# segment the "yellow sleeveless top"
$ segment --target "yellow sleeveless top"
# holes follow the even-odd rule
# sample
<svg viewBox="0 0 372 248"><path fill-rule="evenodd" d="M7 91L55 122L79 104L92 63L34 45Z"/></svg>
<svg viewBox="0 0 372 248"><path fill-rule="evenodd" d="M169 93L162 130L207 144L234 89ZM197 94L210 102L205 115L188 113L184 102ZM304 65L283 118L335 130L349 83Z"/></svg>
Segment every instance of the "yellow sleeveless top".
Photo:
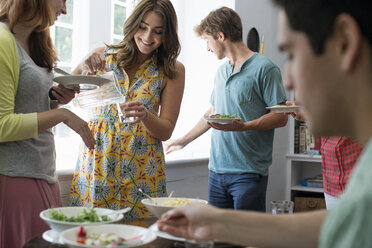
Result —
<svg viewBox="0 0 372 248"><path fill-rule="evenodd" d="M133 125L123 124L119 121L116 105L108 105L102 107L94 108L93 118L89 121L89 125L94 134L97 144L94 150L89 150L83 143L79 155L70 193L70 204L74 206L84 206L117 209L132 207L131 211L125 215L126 219L147 217L150 213L146 207L140 203L144 196L137 190L141 188L144 192L156 197L166 196L166 177L164 167L164 155L161 141L150 134L144 127L141 122ZM108 66L116 75L121 93L126 96L126 101L142 101L147 109L154 115L158 115L160 103L162 81L164 77L157 67L156 60L156 54L142 64L136 73L133 81L129 83L129 78L124 69L118 67L116 59L116 52L112 49L106 49L104 54Z"/></svg>

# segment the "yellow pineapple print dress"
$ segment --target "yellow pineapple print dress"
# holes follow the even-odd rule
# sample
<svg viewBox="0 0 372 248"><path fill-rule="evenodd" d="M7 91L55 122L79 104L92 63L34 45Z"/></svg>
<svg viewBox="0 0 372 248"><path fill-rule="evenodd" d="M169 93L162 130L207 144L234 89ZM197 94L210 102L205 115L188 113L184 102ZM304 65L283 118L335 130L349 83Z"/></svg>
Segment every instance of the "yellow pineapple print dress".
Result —
<svg viewBox="0 0 372 248"><path fill-rule="evenodd" d="M144 192L156 197L166 196L166 178L164 166L164 155L161 141L150 134L144 127L141 122L133 125L123 124L119 122L116 104L95 108L93 112L93 118L89 121L89 125L95 136L97 144L95 149L90 151L83 143L80 152L72 182L70 194L70 205L119 209L127 207L132 207L131 211L125 215L127 219L147 217L150 213L144 205L139 202L145 197L137 190L141 188ZM114 72L118 80L120 91L127 97L127 101L142 101L147 109L154 115L158 115L163 77L163 73L159 71L157 67L156 53L142 65L136 73L133 81L129 83L129 78L124 70L117 66L116 51L107 48L104 53L108 67Z"/></svg>

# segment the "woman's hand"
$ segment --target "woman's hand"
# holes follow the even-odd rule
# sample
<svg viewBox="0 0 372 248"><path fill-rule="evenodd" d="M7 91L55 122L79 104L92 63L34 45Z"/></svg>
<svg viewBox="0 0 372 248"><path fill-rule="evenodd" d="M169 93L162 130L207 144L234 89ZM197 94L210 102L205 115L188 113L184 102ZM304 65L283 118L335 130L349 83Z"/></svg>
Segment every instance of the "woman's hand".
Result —
<svg viewBox="0 0 372 248"><path fill-rule="evenodd" d="M60 84L57 86L53 86L52 89L51 93L57 100L59 105L60 104L67 104L75 97L75 93L79 93L80 92L80 88L78 87L73 88L75 89L69 89Z"/></svg>
<svg viewBox="0 0 372 248"><path fill-rule="evenodd" d="M86 56L77 66L71 73L72 74L95 74L99 71L108 71L108 69L106 66L106 62L103 54L104 52L105 47L100 47L93 50L86 55Z"/></svg>
<svg viewBox="0 0 372 248"><path fill-rule="evenodd" d="M99 71L104 71L106 66L106 62L103 54L104 53L94 52L92 54L87 57L84 61L83 67L83 71L87 71L91 73L91 74L95 74Z"/></svg>
<svg viewBox="0 0 372 248"><path fill-rule="evenodd" d="M147 119L148 115L150 115L150 114L145 107L143 103L144 102L138 101L131 101L133 102L129 102L121 104L122 111L123 111L126 118L132 117L135 119L132 121L128 123L130 124L134 124Z"/></svg>
<svg viewBox="0 0 372 248"><path fill-rule="evenodd" d="M84 142L86 146L90 149L94 149L96 142L93 135L92 131L89 128L88 123L70 111L66 111L67 115L67 117L65 121L63 121L63 122L78 134L80 135Z"/></svg>

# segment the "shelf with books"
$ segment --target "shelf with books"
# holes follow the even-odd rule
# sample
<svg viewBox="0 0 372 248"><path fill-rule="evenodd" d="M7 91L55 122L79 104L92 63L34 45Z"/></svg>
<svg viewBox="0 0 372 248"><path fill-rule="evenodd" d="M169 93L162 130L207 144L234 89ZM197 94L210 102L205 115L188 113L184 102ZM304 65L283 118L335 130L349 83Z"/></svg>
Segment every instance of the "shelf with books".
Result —
<svg viewBox="0 0 372 248"><path fill-rule="evenodd" d="M287 200L294 200L295 197L304 194L308 196L323 197L323 188L317 187L304 186L304 182L311 178L317 178L322 178L321 156L319 152L320 148L320 139L315 147L312 141L312 138L302 138L302 143L305 142L304 148L300 148L300 129L306 129L301 136L312 136L308 130L306 124L298 122L292 119L289 122L291 132L290 133L290 149L291 153L287 154L286 158L287 162L287 172L286 195ZM322 184L320 180L320 187ZM298 152L302 150L302 153ZM319 186L319 179L318 184Z"/></svg>

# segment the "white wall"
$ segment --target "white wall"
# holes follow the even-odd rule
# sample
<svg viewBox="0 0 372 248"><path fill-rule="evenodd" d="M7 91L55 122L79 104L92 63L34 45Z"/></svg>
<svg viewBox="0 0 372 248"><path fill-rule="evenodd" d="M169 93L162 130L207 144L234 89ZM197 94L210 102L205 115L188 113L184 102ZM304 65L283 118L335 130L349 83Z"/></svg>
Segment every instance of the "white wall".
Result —
<svg viewBox="0 0 372 248"><path fill-rule="evenodd" d="M209 12L222 6L228 6L234 9L235 1L229 0L172 0L179 20L179 34L181 45L181 53L178 59L185 65L186 71L185 93L183 98L179 117L172 138L177 138L183 135L195 125L204 114L210 106L209 100L213 87L214 76L218 68L225 60L218 60L214 54L206 50L206 42L200 38L196 36L193 30L195 26L199 24L201 20L207 16ZM182 150L182 156L187 157L207 157L209 154L210 140L210 130ZM169 158L177 157L180 154L174 153Z"/></svg>
<svg viewBox="0 0 372 248"><path fill-rule="evenodd" d="M257 29L261 39L264 34L264 54L280 67L283 73L285 61L285 56L279 53L276 40L277 36L277 20L278 10L272 4L271 0L236 0L235 3L237 12L238 12L242 20L244 32L243 37L244 41L246 41L246 37L249 30L253 27ZM279 199L285 199L286 171L286 154L289 153L289 130L288 126L276 130L274 139L273 162L269 172L269 180L267 196L267 207L270 200Z"/></svg>

